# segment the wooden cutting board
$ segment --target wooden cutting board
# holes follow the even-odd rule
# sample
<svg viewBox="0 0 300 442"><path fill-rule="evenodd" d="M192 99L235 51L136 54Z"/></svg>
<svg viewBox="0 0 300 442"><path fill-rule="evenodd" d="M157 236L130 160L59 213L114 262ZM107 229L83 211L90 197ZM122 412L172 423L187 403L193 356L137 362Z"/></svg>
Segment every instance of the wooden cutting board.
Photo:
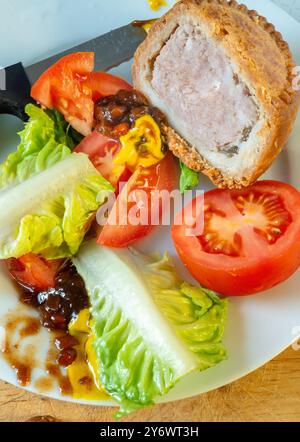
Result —
<svg viewBox="0 0 300 442"><path fill-rule="evenodd" d="M209 393L186 400L159 405L136 413L123 421L160 422L169 422L228 421L270 421L274 422L289 421L300 422L300 353L290 348L279 356L258 370L236 382ZM112 420L113 408L77 405L45 398L26 392L0 381L0 421L46 421L50 420L71 421L79 421L108 422Z"/></svg>

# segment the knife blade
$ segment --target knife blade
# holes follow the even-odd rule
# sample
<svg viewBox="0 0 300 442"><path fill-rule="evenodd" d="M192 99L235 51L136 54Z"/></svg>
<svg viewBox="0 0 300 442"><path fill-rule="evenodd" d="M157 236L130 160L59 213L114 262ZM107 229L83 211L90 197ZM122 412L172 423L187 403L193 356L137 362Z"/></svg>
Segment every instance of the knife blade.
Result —
<svg viewBox="0 0 300 442"><path fill-rule="evenodd" d="M131 23L131 24L115 29L103 35L85 42L45 59L25 68L27 76L31 84L35 82L43 72L62 57L74 52L95 52L95 70L99 70L106 71L118 66L124 62L129 61L133 56L135 51L139 45L146 37L146 32L142 27L138 27Z"/></svg>
<svg viewBox="0 0 300 442"><path fill-rule="evenodd" d="M36 81L43 72L62 57L71 53L78 52L95 52L95 70L107 71L131 59L140 43L144 40L147 34L143 27L135 25L132 23L111 31L105 34L75 46L24 68L21 62L0 70L1 78L5 78L5 86L2 91L0 82L0 113L7 113L15 115L23 119L27 119L23 109L27 103L31 101L30 94L31 85Z"/></svg>

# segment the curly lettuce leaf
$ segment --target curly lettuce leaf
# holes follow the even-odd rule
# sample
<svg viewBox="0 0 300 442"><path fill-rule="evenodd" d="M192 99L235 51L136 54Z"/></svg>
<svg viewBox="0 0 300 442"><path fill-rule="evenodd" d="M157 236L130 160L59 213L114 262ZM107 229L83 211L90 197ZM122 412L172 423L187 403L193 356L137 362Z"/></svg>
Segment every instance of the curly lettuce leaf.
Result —
<svg viewBox="0 0 300 442"><path fill-rule="evenodd" d="M227 301L219 299L216 294L183 282L178 276L168 256L153 259L125 250L115 250L99 246L91 241L82 247L73 261L78 271L84 280L90 297L94 344L99 364L99 374L100 382L108 392L120 405L119 417L145 406L153 404L156 398L165 394L183 377L196 370L203 370L214 365L227 357L222 341L227 311Z"/></svg>
<svg viewBox="0 0 300 442"><path fill-rule="evenodd" d="M6 259L12 257L17 258L30 252L41 254L46 258L51 259L68 257L76 253L94 217L97 210L104 201L108 193L113 191L113 187L98 173L86 155L73 153L63 160L39 174L33 176L19 184L0 192L0 205L1 209L0 220L0 259Z"/></svg>
<svg viewBox="0 0 300 442"><path fill-rule="evenodd" d="M181 171L180 178L180 191L181 193L185 193L186 191L191 190L197 186L198 186L199 182L199 174L195 171L189 168L181 161L180 162L180 167Z"/></svg>
<svg viewBox="0 0 300 442"><path fill-rule="evenodd" d="M24 128L19 134L20 138L20 143L15 152L10 153L6 159L0 166L0 189L10 187L26 180L31 176L35 175L47 169L65 158L71 154L71 150L74 146L74 142L72 138L68 133L68 125L60 113L54 110L46 111L39 107L32 104L28 104L25 109L29 119Z"/></svg>
<svg viewBox="0 0 300 442"><path fill-rule="evenodd" d="M141 269L157 304L166 317L173 325L177 333L184 341L190 350L197 355L198 359L199 369L204 370L213 366L227 357L227 353L221 341L224 333L227 313L227 300L222 299L214 292L204 288L197 287L182 281L177 276L173 265L168 254L166 254L162 257L149 258L142 255L138 256L139 262L144 264Z"/></svg>

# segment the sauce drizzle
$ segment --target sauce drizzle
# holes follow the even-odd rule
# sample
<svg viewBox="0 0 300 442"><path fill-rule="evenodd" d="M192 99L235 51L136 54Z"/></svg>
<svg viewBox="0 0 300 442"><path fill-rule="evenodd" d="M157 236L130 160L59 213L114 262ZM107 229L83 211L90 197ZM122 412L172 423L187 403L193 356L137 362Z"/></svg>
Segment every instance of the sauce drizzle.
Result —
<svg viewBox="0 0 300 442"><path fill-rule="evenodd" d="M39 319L29 316L21 316L18 312L8 316L5 326L5 342L3 352L4 357L11 366L12 366L16 373L18 383L23 386L26 386L30 383L32 371L38 364L36 359L37 347L32 342L26 345L22 345L22 341L27 337L37 335L41 327Z"/></svg>

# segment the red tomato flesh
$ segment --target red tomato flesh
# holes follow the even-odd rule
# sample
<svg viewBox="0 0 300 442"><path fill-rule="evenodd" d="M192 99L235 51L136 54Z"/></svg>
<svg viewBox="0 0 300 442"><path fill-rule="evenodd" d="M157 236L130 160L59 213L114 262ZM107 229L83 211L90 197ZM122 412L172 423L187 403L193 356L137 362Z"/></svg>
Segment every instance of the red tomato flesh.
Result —
<svg viewBox="0 0 300 442"><path fill-rule="evenodd" d="M116 94L121 89L131 90L133 88L126 81L120 78L104 72L93 72L94 66L94 52L77 52L63 57L44 72L31 88L31 95L37 102L50 109L55 108L63 114L65 118L77 131L86 136L90 133L93 125L94 113L94 101L104 96Z"/></svg>
<svg viewBox="0 0 300 442"><path fill-rule="evenodd" d="M17 259L13 258L6 260L9 272L19 283L33 288L37 290L47 290L48 288L55 287L55 277L58 270L62 263L62 260L46 260L32 253L29 253Z"/></svg>
<svg viewBox="0 0 300 442"><path fill-rule="evenodd" d="M300 260L300 193L290 185L274 181L261 181L247 188L240 190L225 190L217 189L204 193L204 205L196 216L204 216L204 230L199 236L189 236L187 224L177 225L183 214L178 214L172 229L172 234L175 246L180 257L192 274L203 286L228 296L252 294L266 290L287 279L299 268ZM196 210L197 199L194 200L184 208L184 215L187 220Z"/></svg>
<svg viewBox="0 0 300 442"><path fill-rule="evenodd" d="M90 135L86 136L76 148L74 152L82 152L88 155L93 164L102 175L106 179L114 186L118 192L118 183L128 181L132 173L124 166L116 168L113 162L114 155L120 150L120 143L113 139L105 136L95 130Z"/></svg>
<svg viewBox="0 0 300 442"><path fill-rule="evenodd" d="M158 204L153 203L152 193L156 190L166 190L170 192L177 187L177 168L172 154L168 153L164 159L156 165L146 168L141 168L137 169L124 187L117 199L113 207L109 216L108 222L103 228L98 238L98 243L105 246L112 247L124 247L149 234L154 227L151 223L151 219L160 219L163 203L161 199ZM147 220L146 224L139 224L135 225L136 219ZM146 197L146 201L141 197L140 190L143 190ZM115 225L109 225L112 220L116 221Z"/></svg>
<svg viewBox="0 0 300 442"><path fill-rule="evenodd" d="M93 122L94 110L94 104L92 98L92 90L84 84L94 68L94 52L80 52L65 56L45 71L32 87L31 91L31 95L37 102L50 109L55 108L62 113L68 122L83 135L87 135L91 130Z"/></svg>
<svg viewBox="0 0 300 442"><path fill-rule="evenodd" d="M96 101L101 98L105 96L113 95L117 94L121 90L132 90L132 86L124 80L120 78L105 72L92 72L87 79L86 84L93 92L93 100Z"/></svg>

